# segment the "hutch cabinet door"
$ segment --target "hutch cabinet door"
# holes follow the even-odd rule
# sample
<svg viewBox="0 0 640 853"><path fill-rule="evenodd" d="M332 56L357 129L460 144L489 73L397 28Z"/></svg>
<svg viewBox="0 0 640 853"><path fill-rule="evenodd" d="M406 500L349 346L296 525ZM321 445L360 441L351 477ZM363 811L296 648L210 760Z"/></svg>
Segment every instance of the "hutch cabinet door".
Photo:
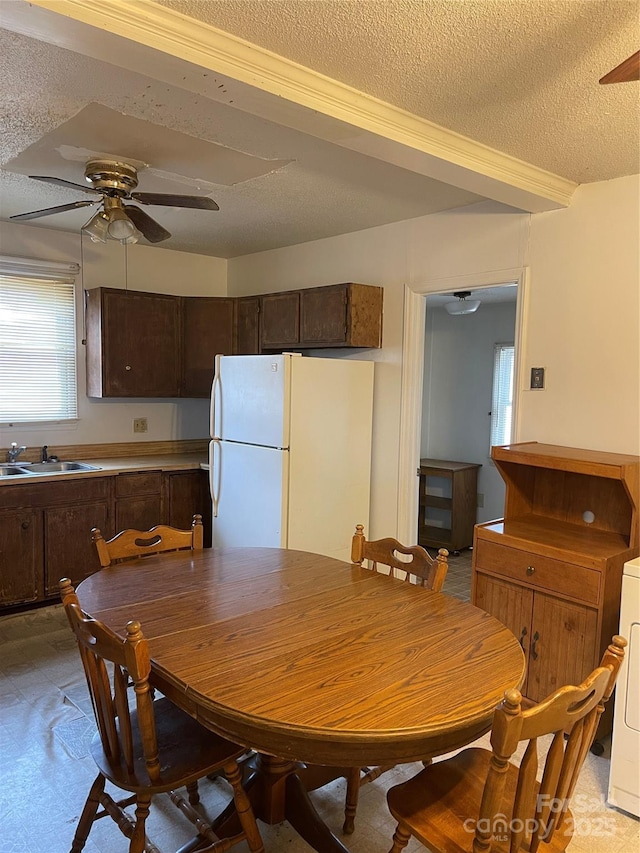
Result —
<svg viewBox="0 0 640 853"><path fill-rule="evenodd" d="M532 633L529 643L529 660L527 690L527 697L537 703L562 686L568 684L579 684L598 664L597 621L597 611L587 607L560 599L537 591L534 595L533 615L531 627Z"/></svg>
<svg viewBox="0 0 640 853"><path fill-rule="evenodd" d="M495 617L509 629L519 641L528 660L531 640L534 593L530 589L477 572L475 579L475 592L474 601L477 606ZM528 680L521 689L523 695L528 695Z"/></svg>

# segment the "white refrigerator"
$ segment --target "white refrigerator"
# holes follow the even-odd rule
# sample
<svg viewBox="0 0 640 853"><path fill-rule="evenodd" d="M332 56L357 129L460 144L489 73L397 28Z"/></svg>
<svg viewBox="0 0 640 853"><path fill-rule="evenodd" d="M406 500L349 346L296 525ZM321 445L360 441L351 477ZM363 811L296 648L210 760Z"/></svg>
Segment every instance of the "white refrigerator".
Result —
<svg viewBox="0 0 640 853"><path fill-rule="evenodd" d="M351 538L357 523L369 524L374 363L343 358L316 358L292 354L245 356L217 356L211 403L209 463L210 486L213 506L213 547L242 546L280 547L310 551L350 561Z"/></svg>

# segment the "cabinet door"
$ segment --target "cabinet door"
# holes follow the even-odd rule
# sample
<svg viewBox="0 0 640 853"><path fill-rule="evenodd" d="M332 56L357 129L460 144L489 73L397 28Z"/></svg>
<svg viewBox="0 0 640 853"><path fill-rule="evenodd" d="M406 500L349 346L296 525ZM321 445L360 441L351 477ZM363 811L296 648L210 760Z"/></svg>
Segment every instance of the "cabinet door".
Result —
<svg viewBox="0 0 640 853"><path fill-rule="evenodd" d="M263 349L277 349L298 344L300 339L299 312L299 301L300 295L298 291L265 295L261 299L261 345Z"/></svg>
<svg viewBox="0 0 640 853"><path fill-rule="evenodd" d="M117 499L115 509L115 528L116 532L131 528L139 530L147 530L161 523L162 511L160 494Z"/></svg>
<svg viewBox="0 0 640 853"><path fill-rule="evenodd" d="M91 539L91 529L96 526L106 535L110 535L110 530L108 505L106 501L69 507L48 508L44 510L45 560L45 595L49 596L58 595L58 585L61 578L68 577L75 586L82 580L101 568L94 545Z"/></svg>
<svg viewBox="0 0 640 853"><path fill-rule="evenodd" d="M119 532L125 529L132 528L140 530L147 530L156 525L162 523L162 473L158 471L148 471L144 472L119 474L115 479L115 531Z"/></svg>
<svg viewBox="0 0 640 853"><path fill-rule="evenodd" d="M528 678L526 696L533 701L540 701L565 684L578 684L598 665L597 632L597 611L581 605L568 602L536 591L534 598L532 625L532 635L530 641Z"/></svg>
<svg viewBox="0 0 640 853"><path fill-rule="evenodd" d="M175 397L179 396L181 339L180 330L180 297L158 294L109 289L103 291L102 312L103 396Z"/></svg>
<svg viewBox="0 0 640 853"><path fill-rule="evenodd" d="M164 487L165 523L171 526L183 529L187 529L191 527L193 515L197 513L202 515L204 531L204 542L206 547L211 546L211 520L212 510L206 471L194 470L182 472L168 473L164 475Z"/></svg>
<svg viewBox="0 0 640 853"><path fill-rule="evenodd" d="M475 582L474 604L494 616L512 631L514 635L519 641L528 659L531 643L531 631L533 608L533 592L523 587L481 573L476 571ZM522 688L523 695L529 696L528 690L529 676Z"/></svg>
<svg viewBox="0 0 640 853"><path fill-rule="evenodd" d="M314 288L300 291L300 339L301 345L311 346L316 345L321 346L345 344L347 336L347 285L338 285L319 288Z"/></svg>
<svg viewBox="0 0 640 853"><path fill-rule="evenodd" d="M41 526L39 513L28 508L15 511L0 512L0 605L4 606L34 601L41 597L42 575Z"/></svg>
<svg viewBox="0 0 640 853"><path fill-rule="evenodd" d="M235 354L260 354L260 299L256 297L243 297L236 300L236 339Z"/></svg>
<svg viewBox="0 0 640 853"><path fill-rule="evenodd" d="M183 302L183 368L181 397L210 397L214 372L214 359L216 354L231 355L234 350L234 298L224 298L184 297Z"/></svg>

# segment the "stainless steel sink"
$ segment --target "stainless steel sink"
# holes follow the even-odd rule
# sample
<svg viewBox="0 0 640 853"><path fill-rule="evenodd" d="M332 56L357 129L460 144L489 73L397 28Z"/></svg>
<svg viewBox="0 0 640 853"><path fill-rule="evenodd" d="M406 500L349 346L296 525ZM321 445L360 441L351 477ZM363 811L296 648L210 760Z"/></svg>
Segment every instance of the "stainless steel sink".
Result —
<svg viewBox="0 0 640 853"><path fill-rule="evenodd" d="M28 470L17 466L11 465L0 465L0 477L6 477L10 476L23 475L28 473Z"/></svg>
<svg viewBox="0 0 640 853"><path fill-rule="evenodd" d="M33 463L26 466L24 473L41 474L49 474L65 472L76 472L101 470L97 467L84 463L72 461L58 461L56 462L51 462Z"/></svg>

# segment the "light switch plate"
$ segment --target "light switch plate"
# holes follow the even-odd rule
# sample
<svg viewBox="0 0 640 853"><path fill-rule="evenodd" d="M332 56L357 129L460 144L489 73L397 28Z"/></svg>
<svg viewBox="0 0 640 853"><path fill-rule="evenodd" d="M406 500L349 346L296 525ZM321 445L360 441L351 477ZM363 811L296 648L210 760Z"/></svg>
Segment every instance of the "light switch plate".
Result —
<svg viewBox="0 0 640 853"><path fill-rule="evenodd" d="M545 370L542 366L537 368L531 368L531 372L530 389L544 389L544 378Z"/></svg>

